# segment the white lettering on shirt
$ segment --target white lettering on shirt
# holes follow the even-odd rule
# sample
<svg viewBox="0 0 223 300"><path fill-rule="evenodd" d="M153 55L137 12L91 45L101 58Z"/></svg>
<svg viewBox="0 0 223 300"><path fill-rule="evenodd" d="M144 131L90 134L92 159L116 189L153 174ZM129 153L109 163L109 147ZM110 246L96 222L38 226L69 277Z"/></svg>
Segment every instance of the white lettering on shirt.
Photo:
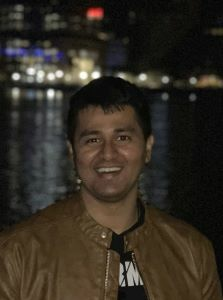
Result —
<svg viewBox="0 0 223 300"><path fill-rule="evenodd" d="M120 263L119 281L119 285L122 287L129 286L138 286L143 285L143 282L137 268L135 266L132 261L126 261L128 262L124 262L124 264Z"/></svg>

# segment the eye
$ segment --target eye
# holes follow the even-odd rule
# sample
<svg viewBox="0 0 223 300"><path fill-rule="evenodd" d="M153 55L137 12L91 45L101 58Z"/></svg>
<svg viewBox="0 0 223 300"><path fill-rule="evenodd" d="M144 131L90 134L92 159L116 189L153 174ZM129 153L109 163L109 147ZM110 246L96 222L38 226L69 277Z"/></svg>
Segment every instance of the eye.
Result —
<svg viewBox="0 0 223 300"><path fill-rule="evenodd" d="M95 144L100 142L100 139L98 138L90 138L86 140L86 143L89 144Z"/></svg>
<svg viewBox="0 0 223 300"><path fill-rule="evenodd" d="M117 140L123 142L130 141L131 139L131 137L127 135L120 135L122 136L118 136Z"/></svg>

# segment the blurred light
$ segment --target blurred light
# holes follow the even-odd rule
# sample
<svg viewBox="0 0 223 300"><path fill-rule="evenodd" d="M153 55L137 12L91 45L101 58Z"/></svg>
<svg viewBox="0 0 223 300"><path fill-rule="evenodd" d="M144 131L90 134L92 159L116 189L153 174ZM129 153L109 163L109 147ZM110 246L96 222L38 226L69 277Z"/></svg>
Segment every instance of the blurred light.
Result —
<svg viewBox="0 0 223 300"><path fill-rule="evenodd" d="M136 17L136 13L133 11L129 11L128 15L130 19L135 19Z"/></svg>
<svg viewBox="0 0 223 300"><path fill-rule="evenodd" d="M11 75L12 80L17 81L21 79L21 74L16 72Z"/></svg>
<svg viewBox="0 0 223 300"><path fill-rule="evenodd" d="M98 32L97 35L97 37L101 40L105 41L109 40L109 34L104 32Z"/></svg>
<svg viewBox="0 0 223 300"><path fill-rule="evenodd" d="M86 12L87 19L92 20L97 20L99 21L103 19L104 17L104 9L101 7L91 7L87 9L87 14Z"/></svg>
<svg viewBox="0 0 223 300"><path fill-rule="evenodd" d="M88 73L85 71L81 71L79 74L80 79L82 80L86 80L88 77Z"/></svg>
<svg viewBox="0 0 223 300"><path fill-rule="evenodd" d="M34 77L30 76L27 76L27 82L30 83L34 83L35 80Z"/></svg>
<svg viewBox="0 0 223 300"><path fill-rule="evenodd" d="M44 98L44 94L42 90L37 90L36 93L36 99L39 100L43 100Z"/></svg>
<svg viewBox="0 0 223 300"><path fill-rule="evenodd" d="M141 73L141 75L140 73L138 77L140 81L144 81L147 80L147 75L145 73Z"/></svg>
<svg viewBox="0 0 223 300"><path fill-rule="evenodd" d="M17 48L16 51L16 55L19 56L23 56L27 55L27 49L21 48Z"/></svg>
<svg viewBox="0 0 223 300"><path fill-rule="evenodd" d="M170 82L170 78L169 77L165 75L166 76L162 76L161 81L163 84L168 84Z"/></svg>
<svg viewBox="0 0 223 300"><path fill-rule="evenodd" d="M31 76L35 75L36 71L35 68L31 67L29 67L28 69L27 67L26 73Z"/></svg>
<svg viewBox="0 0 223 300"><path fill-rule="evenodd" d="M162 92L161 99L164 101L168 101L169 99L169 94L165 92L163 94Z"/></svg>
<svg viewBox="0 0 223 300"><path fill-rule="evenodd" d="M55 90L53 89L48 89L47 92L47 98L49 99L53 99L55 96Z"/></svg>
<svg viewBox="0 0 223 300"><path fill-rule="evenodd" d="M36 80L37 83L43 83L44 81L44 77L37 77Z"/></svg>
<svg viewBox="0 0 223 300"><path fill-rule="evenodd" d="M47 40L46 39L43 43L43 47L45 48L49 48L51 45L51 41Z"/></svg>
<svg viewBox="0 0 223 300"><path fill-rule="evenodd" d="M39 57L43 57L44 55L44 50L40 48L36 48L36 50L35 48L33 52L35 56Z"/></svg>
<svg viewBox="0 0 223 300"><path fill-rule="evenodd" d="M88 51L85 49L80 49L79 54L81 58L85 58L88 57Z"/></svg>
<svg viewBox="0 0 223 300"><path fill-rule="evenodd" d="M45 77L45 71L43 70L38 70L36 76L37 74L37 78L40 79Z"/></svg>
<svg viewBox="0 0 223 300"><path fill-rule="evenodd" d="M12 111L11 114L11 125L14 127L18 127L19 123L19 118L20 116L18 111Z"/></svg>
<svg viewBox="0 0 223 300"><path fill-rule="evenodd" d="M126 74L123 72L118 72L117 75L117 77L119 77L123 79L126 79Z"/></svg>
<svg viewBox="0 0 223 300"><path fill-rule="evenodd" d="M48 73L47 75L47 79L50 81L54 81L56 78L55 74L51 72L52 73Z"/></svg>
<svg viewBox="0 0 223 300"><path fill-rule="evenodd" d="M20 97L21 93L21 91L18 87L14 87L14 89L13 87L11 91L12 95L12 97L15 101L16 100Z"/></svg>
<svg viewBox="0 0 223 300"><path fill-rule="evenodd" d="M101 76L101 72L99 71L93 71L91 75L92 78L95 79L99 78Z"/></svg>
<svg viewBox="0 0 223 300"><path fill-rule="evenodd" d="M15 49L11 47L7 47L5 50L6 57L7 56L15 56Z"/></svg>
<svg viewBox="0 0 223 300"><path fill-rule="evenodd" d="M62 51L58 51L56 55L56 59L59 60L63 60L65 55L64 54Z"/></svg>
<svg viewBox="0 0 223 300"><path fill-rule="evenodd" d="M24 5L20 4L18 4L14 6L15 11L19 12L23 12L24 10Z"/></svg>
<svg viewBox="0 0 223 300"><path fill-rule="evenodd" d="M64 96L62 91L61 90L57 90L55 96L57 100L62 100Z"/></svg>
<svg viewBox="0 0 223 300"><path fill-rule="evenodd" d="M212 28L207 31L207 33L212 35L215 36L223 36L223 28L221 27L219 28Z"/></svg>
<svg viewBox="0 0 223 300"><path fill-rule="evenodd" d="M191 85L195 85L197 82L197 78L195 77L190 77L189 80L189 82Z"/></svg>
<svg viewBox="0 0 223 300"><path fill-rule="evenodd" d="M76 56L76 50L72 49L71 49L69 50L68 50L67 54L69 57L73 57Z"/></svg>
<svg viewBox="0 0 223 300"><path fill-rule="evenodd" d="M14 19L18 20L22 20L24 17L23 13L19 12L15 12L17 13L14 13Z"/></svg>
<svg viewBox="0 0 223 300"><path fill-rule="evenodd" d="M197 95L195 93L191 93L189 96L189 101L191 102L195 102L197 99Z"/></svg>
<svg viewBox="0 0 223 300"><path fill-rule="evenodd" d="M64 76L64 72L62 70L58 70L55 72L55 76L58 78L62 78Z"/></svg>
<svg viewBox="0 0 223 300"><path fill-rule="evenodd" d="M65 82L71 82L72 81L72 77L71 74L67 73L68 74L65 74L64 78Z"/></svg>

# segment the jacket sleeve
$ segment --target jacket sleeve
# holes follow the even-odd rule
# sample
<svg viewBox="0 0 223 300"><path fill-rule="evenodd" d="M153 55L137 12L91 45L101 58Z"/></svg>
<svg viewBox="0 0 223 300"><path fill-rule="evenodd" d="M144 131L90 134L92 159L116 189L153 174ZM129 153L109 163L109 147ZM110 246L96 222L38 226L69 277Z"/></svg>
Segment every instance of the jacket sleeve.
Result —
<svg viewBox="0 0 223 300"><path fill-rule="evenodd" d="M205 238L200 245L200 251L199 256L201 257L197 258L201 261L200 268L200 275L202 286L202 299L205 300L223 300L221 286L218 274L215 257L214 251L212 246L210 242Z"/></svg>
<svg viewBox="0 0 223 300"><path fill-rule="evenodd" d="M10 242L3 240L0 236L0 299L3 300L18 300L20 299L19 292L20 288L19 283L19 277L20 279L19 273L20 269L19 264L20 266L19 260L20 254L19 256L18 250L16 246L11 240Z"/></svg>

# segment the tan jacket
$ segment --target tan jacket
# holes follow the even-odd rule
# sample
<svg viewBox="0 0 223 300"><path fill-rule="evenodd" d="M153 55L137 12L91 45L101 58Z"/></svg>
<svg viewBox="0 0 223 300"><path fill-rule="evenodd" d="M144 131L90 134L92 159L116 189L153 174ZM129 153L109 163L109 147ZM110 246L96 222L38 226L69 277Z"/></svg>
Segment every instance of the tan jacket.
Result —
<svg viewBox="0 0 223 300"><path fill-rule="evenodd" d="M119 274L119 256L116 252L109 250L112 234L110 230L99 225L88 215L81 201L71 198L60 201L44 210L22 224L1 234L0 239L0 300L117 300ZM215 259L211 245L207 239L190 226L167 215L149 206L145 213L145 224L126 236L126 250L133 250L135 260L149 296L149 300L222 300L220 285L216 269Z"/></svg>

